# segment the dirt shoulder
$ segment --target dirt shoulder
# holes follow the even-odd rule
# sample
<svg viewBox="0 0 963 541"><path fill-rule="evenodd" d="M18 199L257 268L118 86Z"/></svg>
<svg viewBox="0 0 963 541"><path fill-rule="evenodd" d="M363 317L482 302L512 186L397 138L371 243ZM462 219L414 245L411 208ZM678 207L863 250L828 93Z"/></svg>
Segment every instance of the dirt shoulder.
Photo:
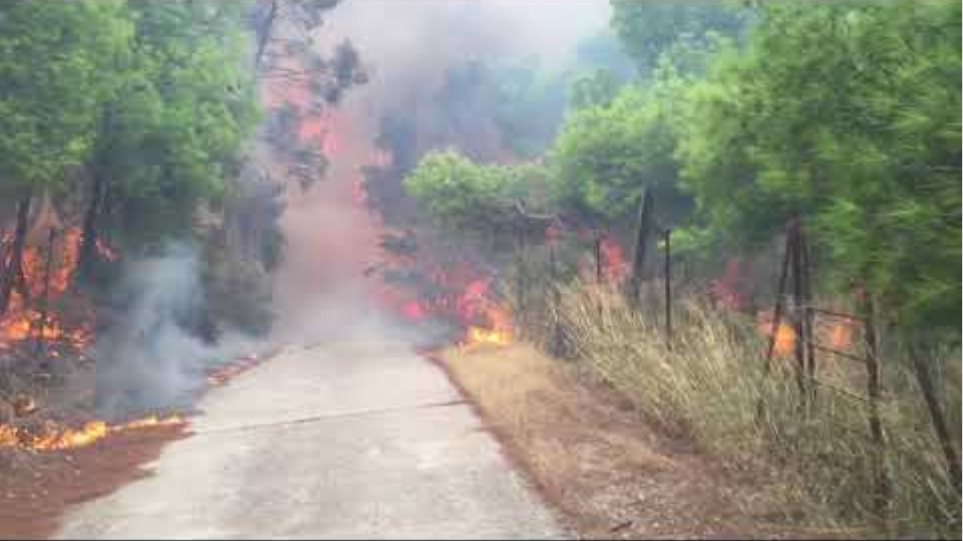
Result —
<svg viewBox="0 0 963 541"><path fill-rule="evenodd" d="M0 449L0 539L48 538L59 530L61 516L69 506L108 494L125 484L151 474L143 466L156 459L166 443L187 436L184 425L158 427L119 434L88 446L67 451L35 452L12 448Z"/></svg>
<svg viewBox="0 0 963 541"><path fill-rule="evenodd" d="M128 483L152 475L148 465L158 458L166 444L191 435L190 424L151 426L117 432L86 446L60 450L35 450L14 446L0 446L0 539L47 538L56 534L64 514L71 506L107 495ZM75 363L60 386L23 385L24 392L37 398L39 406L36 412L15 421L18 425L41 425L51 422L62 428L78 427L93 419L94 366L90 363ZM208 371L208 388L225 385L233 378L276 354L277 349L260 356L244 356Z"/></svg>
<svg viewBox="0 0 963 541"><path fill-rule="evenodd" d="M678 437L667 436L645 423L629 402L610 389L576 372L572 366L547 358L528 345L514 345L506 348L450 349L430 357L444 368L452 380L475 404L490 430L499 438L513 460L519 463L568 527L581 538L692 538L777 537L781 532L766 519L776 512L760 488L732 478Z"/></svg>

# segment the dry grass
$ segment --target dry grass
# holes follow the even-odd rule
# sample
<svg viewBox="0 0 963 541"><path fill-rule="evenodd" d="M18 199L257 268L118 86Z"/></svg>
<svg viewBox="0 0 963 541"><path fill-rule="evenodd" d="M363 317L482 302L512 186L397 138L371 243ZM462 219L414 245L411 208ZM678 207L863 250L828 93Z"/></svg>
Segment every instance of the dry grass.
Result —
<svg viewBox="0 0 963 541"><path fill-rule="evenodd" d="M629 311L617 295L584 288L567 289L558 313L577 362L598 374L630 398L647 415L666 427L678 427L703 450L724 460L732 469L777 475L784 480L782 498L787 509L802 509L802 514L792 518L810 533L860 537L891 535L910 537L958 537L960 500L946 479L942 456L931 431L926 410L908 374L898 366L886 365L886 392L881 407L886 436L886 468L892 487L891 507L885 519L873 513L874 478L870 467L875 449L867 431L866 403L861 397L858 374L825 358L821 362L821 376L834 386L820 388L816 405L807 416L800 411L800 396L788 365L778 363L769 378L762 378L762 341L753 323L691 303L676 304L676 331L671 352L666 347L660 314ZM959 377L941 379L952 384L943 393L959 411ZM760 399L766 404L761 419L755 413Z"/></svg>
<svg viewBox="0 0 963 541"><path fill-rule="evenodd" d="M490 428L497 434L514 459L521 461L546 499L555 505L578 535L589 538L718 537L770 537L778 533L764 524L772 512L770 502L758 488L741 484L692 451L686 442L652 429L640 417L634 406L611 388L576 373L576 368L546 357L531 346L520 344L503 348L453 349L444 353L442 361L453 378L477 405Z"/></svg>

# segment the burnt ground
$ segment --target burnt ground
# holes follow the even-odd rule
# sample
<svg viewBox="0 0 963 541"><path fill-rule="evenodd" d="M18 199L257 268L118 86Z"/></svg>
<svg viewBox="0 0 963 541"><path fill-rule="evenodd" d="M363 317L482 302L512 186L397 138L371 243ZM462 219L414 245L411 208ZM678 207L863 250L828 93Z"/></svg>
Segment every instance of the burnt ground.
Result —
<svg viewBox="0 0 963 541"><path fill-rule="evenodd" d="M157 458L166 444L191 435L189 424L169 426L159 426L115 433L88 446L68 450L38 451L0 446L0 539L46 538L58 532L64 512L71 506L107 495L128 483L152 475L146 466ZM60 374L59 382L54 383L48 378L29 378L23 375L8 374L18 391L35 398L36 409L21 417L13 416L12 409L6 413L4 421L20 427L40 427L46 422L54 421L61 426L77 427L94 418L94 362L87 360L70 364L70 369ZM259 358L245 357L209 371L209 386L219 386L275 354L271 352Z"/></svg>
<svg viewBox="0 0 963 541"><path fill-rule="evenodd" d="M452 349L427 356L442 367L463 394L475 404L488 429L496 435L511 460L520 466L562 520L578 538L767 538L793 536L783 522L776 502L758 479L739 479L693 447L686 439L652 426L620 394L563 363L549 359L527 345L514 345L506 348Z"/></svg>
<svg viewBox="0 0 963 541"><path fill-rule="evenodd" d="M124 432L99 441L89 446L66 451L38 452L8 448L0 450L0 539L46 538L56 533L63 513L69 506L106 495L127 483L151 475L143 466L157 458L166 443L189 435L184 425L160 427Z"/></svg>

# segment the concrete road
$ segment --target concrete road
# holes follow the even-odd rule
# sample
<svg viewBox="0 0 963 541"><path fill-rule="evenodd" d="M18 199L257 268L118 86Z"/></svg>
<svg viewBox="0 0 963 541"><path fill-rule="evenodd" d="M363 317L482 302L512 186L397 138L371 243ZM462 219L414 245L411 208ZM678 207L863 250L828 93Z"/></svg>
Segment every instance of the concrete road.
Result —
<svg viewBox="0 0 963 541"><path fill-rule="evenodd" d="M327 341L322 347L293 347L206 395L198 406L205 413L193 419L194 436L171 443L151 467L153 475L126 486L105 498L83 504L69 512L59 536L65 538L540 538L565 535L534 492L504 458L495 439L481 429L480 422L439 369L411 352L404 343L379 336L361 334Z"/></svg>

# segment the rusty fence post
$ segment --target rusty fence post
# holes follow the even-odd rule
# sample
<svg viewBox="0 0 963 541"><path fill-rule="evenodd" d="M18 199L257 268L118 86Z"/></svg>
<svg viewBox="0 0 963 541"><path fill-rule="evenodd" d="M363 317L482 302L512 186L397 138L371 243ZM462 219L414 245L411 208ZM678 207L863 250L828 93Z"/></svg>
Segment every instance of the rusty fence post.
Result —
<svg viewBox="0 0 963 541"><path fill-rule="evenodd" d="M604 281L603 274L603 265L602 242L602 235L600 232L596 237L594 241L595 274L596 282L600 287Z"/></svg>
<svg viewBox="0 0 963 541"><path fill-rule="evenodd" d="M763 383L770 373L777 335L781 321L784 304L785 292L794 240L790 227L787 232L782 261L778 282L776 296L776 304L774 310L771 327L763 369ZM764 412L764 396L762 392L762 386L760 386L760 396L757 403L756 412L757 423L761 419Z"/></svg>
<svg viewBox="0 0 963 541"><path fill-rule="evenodd" d="M807 402L807 387L805 379L806 369L806 363L805 344L806 340L804 318L803 299L802 268L800 222L798 217L794 217L791 223L791 234L793 238L791 262L793 308L791 318L795 335L794 352L796 363L796 380L800 395L800 407L805 410Z"/></svg>
<svg viewBox="0 0 963 541"><path fill-rule="evenodd" d="M643 268L645 259L652 220L653 204L653 198L651 190L645 190L640 205L637 234L633 255L631 274L628 286L628 300L630 306L638 308L641 302L640 295Z"/></svg>
<svg viewBox="0 0 963 541"><path fill-rule="evenodd" d="M664 298L666 346L670 352L672 349L673 336L672 321L672 300L671 277L671 228L664 229Z"/></svg>
<svg viewBox="0 0 963 541"><path fill-rule="evenodd" d="M520 331L524 333L527 325L526 324L528 320L526 291L528 286L527 281L527 271L525 261L525 252L526 238L524 226L516 223L515 230L516 267L515 286L515 298L517 314L516 319Z"/></svg>
<svg viewBox="0 0 963 541"><path fill-rule="evenodd" d="M913 348L911 354L917 379L926 404L934 431L940 443L946 462L949 480L957 494L961 494L961 468L960 459L952 443L952 438L935 389L929 370L920 353Z"/></svg>
<svg viewBox="0 0 963 541"><path fill-rule="evenodd" d="M562 347L561 310L561 292L559 286L559 277L556 250L554 243L549 244L549 270L552 293L552 300L554 317L553 318L552 341L551 347L553 356L561 358L563 352Z"/></svg>
<svg viewBox="0 0 963 541"><path fill-rule="evenodd" d="M603 285L605 280L603 270L604 267L602 245L603 233L599 232L594 241L595 271L597 297L597 306L598 316L601 320L604 312L603 303Z"/></svg>
<svg viewBox="0 0 963 541"><path fill-rule="evenodd" d="M864 337L866 348L865 364L867 372L867 389L869 400L868 420L870 432L874 447L871 459L876 488L876 493L874 497L874 506L877 513L881 518L887 516L891 493L891 489L885 465L885 442L882 424L879 412L879 404L881 393L879 354L879 342L875 324L875 306L871 297L867 292L861 302L864 320Z"/></svg>
<svg viewBox="0 0 963 541"><path fill-rule="evenodd" d="M817 386L815 381L816 375L816 361L815 350L813 346L814 338L814 312L812 288L812 274L809 244L804 231L800 224L799 237L802 278L802 301L804 302L803 317L805 336L798 338L804 341L806 357L806 379L809 384L808 395L810 407L815 407L816 393Z"/></svg>

